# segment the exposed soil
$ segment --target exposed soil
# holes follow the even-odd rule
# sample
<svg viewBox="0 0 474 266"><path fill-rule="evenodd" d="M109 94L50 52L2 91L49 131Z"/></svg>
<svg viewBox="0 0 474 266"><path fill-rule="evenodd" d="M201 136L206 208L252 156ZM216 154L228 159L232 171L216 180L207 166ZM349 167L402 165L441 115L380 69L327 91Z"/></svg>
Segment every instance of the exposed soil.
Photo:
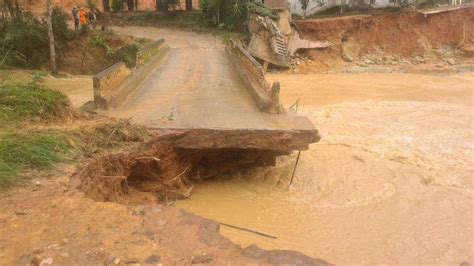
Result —
<svg viewBox="0 0 474 266"><path fill-rule="evenodd" d="M186 142L189 135L194 141L199 138L192 134L188 134L184 131L167 131L161 132L150 141L133 147L129 147L126 151L106 155L91 162L72 177L73 183L89 197L99 201L113 201L125 204L135 203L158 202L168 203L178 199L189 198L195 184L210 178L222 176L231 173L235 173L251 167L275 164L275 156L290 152L280 151L249 149L185 149L176 147L176 142Z"/></svg>
<svg viewBox="0 0 474 266"><path fill-rule="evenodd" d="M53 264L108 265L128 265L132 264L153 265L161 264L170 265L208 264L215 265L229 264L246 265L250 264L287 263L298 265L327 265L324 261L310 258L298 252L286 251L265 251L254 246L244 249L237 246L219 234L219 224L182 211L176 208L157 205L143 205L127 206L114 203L100 203L84 197L82 193L67 186L68 176L73 168L64 168L62 177L49 180L35 180L30 187L16 189L0 196L0 260L7 265L37 265L42 261L46 262L52 260Z"/></svg>
<svg viewBox="0 0 474 266"><path fill-rule="evenodd" d="M61 71L77 75L92 75L101 71L119 61L114 53L124 46L134 43L133 37L117 35L111 32L105 31L97 31L92 34L87 34L67 43L66 46L60 49L58 65ZM97 39L99 39L98 44L91 42L92 36L98 36Z"/></svg>
<svg viewBox="0 0 474 266"><path fill-rule="evenodd" d="M297 70L302 73L328 71L332 72L344 70L351 72L373 71L370 67L383 68L376 72L393 72L387 69L393 69L403 72L412 72L418 69L427 67L435 70L441 68L448 68L452 65L468 64L472 68L474 52L474 8L464 9L427 15L426 19L422 13L406 12L391 14L350 16L339 18L316 19L296 22L299 28L307 39L331 41L332 46L326 49L308 51L306 55L312 61L300 60L304 64Z"/></svg>

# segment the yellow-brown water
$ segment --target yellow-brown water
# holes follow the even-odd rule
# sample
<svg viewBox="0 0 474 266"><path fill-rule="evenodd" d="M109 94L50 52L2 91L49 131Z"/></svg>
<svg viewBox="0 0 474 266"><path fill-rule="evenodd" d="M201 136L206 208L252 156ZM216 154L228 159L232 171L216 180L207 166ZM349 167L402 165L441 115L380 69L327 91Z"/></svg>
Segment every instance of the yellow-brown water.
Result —
<svg viewBox="0 0 474 266"><path fill-rule="evenodd" d="M295 180L290 190L286 189L295 160L295 155L280 158L278 165L272 168L251 170L224 180L215 180L197 186L190 200L178 202L178 206L197 214L222 222L252 229L277 236L276 240L229 228L221 227L222 233L233 241L244 246L255 244L267 249L291 249L338 264L354 263L363 264L383 263L398 264L458 264L464 261L474 263L473 203L474 137L473 74L439 77L424 75L398 74L355 74L351 75L270 75L270 79L280 80L282 84L282 98L286 106L301 97L300 113L311 117L322 134L322 140L302 153Z"/></svg>

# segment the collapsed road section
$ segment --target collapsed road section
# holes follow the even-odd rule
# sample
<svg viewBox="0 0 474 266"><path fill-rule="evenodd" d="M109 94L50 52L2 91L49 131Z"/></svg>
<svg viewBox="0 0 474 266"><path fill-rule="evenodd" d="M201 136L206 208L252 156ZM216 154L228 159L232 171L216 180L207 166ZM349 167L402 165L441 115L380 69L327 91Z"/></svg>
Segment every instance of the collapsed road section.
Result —
<svg viewBox="0 0 474 266"><path fill-rule="evenodd" d="M231 41L227 48L214 49L190 47L169 48L169 52L161 50L147 60L156 65L144 75L130 75L125 78L120 73L105 75L109 84L115 84L109 90L108 99L121 98L123 102L113 101L114 105L108 104L106 114L122 118L128 118L135 123L145 125L154 136L152 140L125 151L107 155L91 163L76 175L82 189L89 196L97 200L127 202L133 201L136 194L151 193L163 200L173 199L189 195L195 182L251 167L275 165L277 156L288 154L295 150L306 150L310 144L320 140L318 131L307 117L292 115L283 108L279 102L279 87L277 83L270 86L265 79L263 68L249 53L235 42ZM140 68L149 69L146 63L134 71L140 73ZM121 97L114 97L115 90ZM114 83L114 79L125 80ZM128 92L127 98L122 92Z"/></svg>

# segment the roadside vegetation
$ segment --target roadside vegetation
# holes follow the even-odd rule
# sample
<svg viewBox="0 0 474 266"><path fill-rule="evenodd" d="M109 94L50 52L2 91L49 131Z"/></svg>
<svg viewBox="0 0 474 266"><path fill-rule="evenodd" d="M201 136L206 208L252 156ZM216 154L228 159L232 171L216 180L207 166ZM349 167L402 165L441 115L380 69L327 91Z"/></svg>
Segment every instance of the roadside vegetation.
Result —
<svg viewBox="0 0 474 266"><path fill-rule="evenodd" d="M42 170L51 169L54 164L65 160L67 153L71 148L63 135L56 133L35 133L31 134L17 133L2 134L0 141L0 190L22 182L26 180L28 176L27 172L33 170Z"/></svg>
<svg viewBox="0 0 474 266"><path fill-rule="evenodd" d="M69 13L56 6L52 12L52 23L54 35L57 65L60 71L75 74L94 74L119 61L125 61L130 68L135 65L137 51L147 40L136 40L131 37L115 35L111 30L105 30L100 27L95 30L91 28L85 27L80 31L74 31L68 28ZM47 25L46 21L35 16L31 13L25 12L18 8L14 9L0 18L0 69L38 69L49 70L50 63L49 48L47 33Z"/></svg>
<svg viewBox="0 0 474 266"><path fill-rule="evenodd" d="M19 68L40 68L46 66L48 62L49 49L46 22L37 18L28 12L24 12L18 8L14 12L9 15L0 17L0 68L14 67ZM73 32L68 29L67 24L67 14L59 8L54 8L52 17L54 33L55 43L59 53L63 53L68 41L78 37Z"/></svg>
<svg viewBox="0 0 474 266"><path fill-rule="evenodd" d="M72 108L67 96L57 91L48 88L42 85L43 73L34 71L29 80L20 82L9 80L3 80L0 84L0 143L0 191L34 178L43 176L54 171L59 163L76 164L102 153L110 149L120 148L131 143L144 141L151 135L145 127L133 125L128 120L108 119L104 118L100 120L93 116L83 114ZM82 126L73 126L78 123L82 123Z"/></svg>
<svg viewBox="0 0 474 266"><path fill-rule="evenodd" d="M40 84L43 75L36 72L31 76L31 81L22 83L9 80L0 82L0 124L4 125L0 130L0 189L22 182L26 179L28 171L50 169L54 164L62 161L66 158L66 154L70 147L63 133L55 132L32 131L24 129L35 123L60 119L71 116L73 112L67 97L59 92L47 88Z"/></svg>
<svg viewBox="0 0 474 266"><path fill-rule="evenodd" d="M28 119L52 119L60 117L70 116L72 111L71 110L68 98L64 95L57 91L49 89L36 82L23 83L7 82L3 82L0 86L0 120L2 123L15 122ZM38 77L32 76L33 80Z"/></svg>

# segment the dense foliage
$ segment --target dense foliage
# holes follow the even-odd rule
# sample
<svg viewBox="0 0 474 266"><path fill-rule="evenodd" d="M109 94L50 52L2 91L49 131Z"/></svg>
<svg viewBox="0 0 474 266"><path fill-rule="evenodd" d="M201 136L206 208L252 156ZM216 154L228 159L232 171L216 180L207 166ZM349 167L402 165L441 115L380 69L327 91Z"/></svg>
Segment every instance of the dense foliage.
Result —
<svg viewBox="0 0 474 266"><path fill-rule="evenodd" d="M156 0L158 11L166 11L173 10L177 7L178 3L178 0Z"/></svg>
<svg viewBox="0 0 474 266"><path fill-rule="evenodd" d="M214 25L226 30L244 32L247 30L247 18L250 13L254 13L263 16L268 16L274 19L278 19L278 14L266 5L250 0L201 0L200 4L202 16L209 24Z"/></svg>
<svg viewBox="0 0 474 266"><path fill-rule="evenodd" d="M49 49L48 42L46 21L41 21L28 12L22 12L17 10L14 16L4 16L0 18L0 68L12 67L33 68L44 66L48 61ZM67 28L67 15L59 8L53 9L53 26L56 42L56 46L60 48L65 42L73 37L73 33Z"/></svg>
<svg viewBox="0 0 474 266"><path fill-rule="evenodd" d="M117 12L122 11L124 2L124 0L112 0L111 4L111 8L113 12Z"/></svg>

